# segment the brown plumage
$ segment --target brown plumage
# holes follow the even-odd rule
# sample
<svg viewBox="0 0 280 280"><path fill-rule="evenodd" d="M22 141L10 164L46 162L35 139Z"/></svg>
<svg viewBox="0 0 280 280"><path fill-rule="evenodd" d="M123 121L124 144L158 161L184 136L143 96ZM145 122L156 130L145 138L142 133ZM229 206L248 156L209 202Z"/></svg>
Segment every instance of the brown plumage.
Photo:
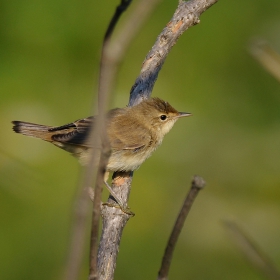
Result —
<svg viewBox="0 0 280 280"><path fill-rule="evenodd" d="M106 130L111 148L112 152L107 167L107 171L132 171L138 168L152 153L161 143L165 134L169 132L175 122L181 117L191 115L188 113L180 113L168 103L158 98L150 98L133 107L118 108L110 110L106 116ZM88 151L92 146L89 140L89 135L90 129L94 124L96 117L88 117L62 126L54 127L19 121L13 121L13 130L17 133L42 139L55 145L69 152L78 158L82 164L88 163ZM101 143L99 143L98 147L101 147Z"/></svg>
<svg viewBox="0 0 280 280"><path fill-rule="evenodd" d="M164 137L170 130L178 118L192 115L189 113L182 113L173 108L169 103L157 98L152 98L143 101L139 104L133 107L119 108L110 110L106 116L106 127L105 132L107 133L111 149L111 154L106 169L107 171L105 175L104 182L109 190L125 213L132 214L129 210L125 209L122 202L117 196L107 182L108 173L111 171L132 171L138 168L152 153L161 143ZM62 126L54 127L19 121L13 121L13 130L17 133L42 139L55 145L69 152L80 160L83 165L88 162L90 153L89 151L92 147L90 140L90 131L96 121L96 117L88 117ZM101 148L101 138L99 142L95 148Z"/></svg>

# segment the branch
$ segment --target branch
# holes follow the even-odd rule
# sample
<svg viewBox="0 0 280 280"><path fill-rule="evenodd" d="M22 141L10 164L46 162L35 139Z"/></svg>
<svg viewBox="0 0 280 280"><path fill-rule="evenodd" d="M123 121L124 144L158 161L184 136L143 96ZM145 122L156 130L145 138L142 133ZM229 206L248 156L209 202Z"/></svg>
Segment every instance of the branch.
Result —
<svg viewBox="0 0 280 280"><path fill-rule="evenodd" d="M116 261L119 250L119 247L123 229L130 217L130 215L123 213L120 209L112 207L108 207L104 206L102 210L103 225L98 254L98 262L99 280L109 280L114 279L114 273L116 265ZM114 188L114 190L118 190L117 194L122 200L126 204L129 197L130 188L132 177L129 171L126 173L122 173L120 178L117 173L114 173L113 182L112 188ZM109 198L109 203L112 202Z"/></svg>
<svg viewBox="0 0 280 280"><path fill-rule="evenodd" d="M129 106L133 106L150 97L159 72L162 67L167 56L179 38L188 28L197 24L200 23L199 16L219 0L191 0L187 2L180 1L179 5L170 21L160 34L151 50L147 55L143 63L141 71L130 91L130 97Z"/></svg>
<svg viewBox="0 0 280 280"><path fill-rule="evenodd" d="M159 72L166 58L172 47L176 42L182 33L192 26L199 22L199 16L218 0L192 0L188 2L180 2L171 20L158 37L156 42L152 49L147 56L142 66L141 72L131 90L130 95L129 106L134 106L150 96ZM113 279L114 272L122 231L125 224L128 220L127 215L117 208L107 207L102 208L103 228L98 255L98 266L100 269L100 280L107 279ZM133 173L118 172L113 175L114 179L112 185L114 191L126 204L130 192ZM107 264L108 266L105 270L103 264L107 261L102 259L106 257L102 250L110 245L108 243L112 245L107 251L112 257ZM104 236L109 229L116 243L108 242ZM126 53L115 48L116 52L120 54ZM113 59L113 55L110 57L117 63L118 59ZM146 0L146 5L149 5L150 1ZM131 21L127 23L132 27ZM111 226L107 220L114 224ZM136 19L142 18L137 16ZM124 36L119 38L125 38L125 34Z"/></svg>
<svg viewBox="0 0 280 280"><path fill-rule="evenodd" d="M166 247L164 255L162 261L161 267L158 274L158 280L167 280L168 276L168 274L171 263L173 252L175 248L178 238L183 227L185 221L193 203L200 190L204 188L205 186L205 182L202 178L198 176L194 176L191 188L184 202L176 221L169 239Z"/></svg>
<svg viewBox="0 0 280 280"><path fill-rule="evenodd" d="M253 42L249 50L251 54L263 67L266 71L270 73L273 77L277 79L278 82L280 82L280 56L267 42L259 40L254 42Z"/></svg>
<svg viewBox="0 0 280 280"><path fill-rule="evenodd" d="M269 278L273 280L280 280L280 274L273 263L266 254L262 251L257 243L248 235L235 223L231 221L224 221L223 224L228 230L231 234L233 240L239 249L246 257L253 266Z"/></svg>
<svg viewBox="0 0 280 280"><path fill-rule="evenodd" d="M145 21L149 16L156 6L161 0L140 0L131 14L122 27L121 32L109 45L106 45L106 53L107 71L106 84L109 88L109 90L113 87L117 73L117 70L120 62L126 53L127 49ZM118 209L104 206L102 209L103 224L98 253L98 264L99 280L106 279L113 279L117 256L119 249L120 240L122 235L122 231L130 216L125 214ZM128 200L132 178L132 172L121 172L113 174L112 188L116 194L123 202L126 206ZM108 243L108 240L113 240L113 242ZM112 202L109 196L109 204Z"/></svg>
<svg viewBox="0 0 280 280"><path fill-rule="evenodd" d="M162 0L139 0L133 10L128 17L121 27L121 31L117 34L116 39L112 41L108 50L108 56L111 62L111 67L115 70L115 74L119 64L123 59L126 54L129 47L131 43L138 33L143 25L150 16L156 7ZM112 76L115 80L116 75Z"/></svg>
<svg viewBox="0 0 280 280"><path fill-rule="evenodd" d="M104 174L110 154L110 148L104 130L105 119L104 114L106 110L111 89L110 85L107 81L107 78L111 80L110 64L106 55L108 43L115 26L122 13L126 10L131 1L132 0L121 0L121 4L118 6L106 32L103 43L100 67L98 95L98 101L99 117L94 128L91 129L90 138L93 147L97 146L98 137L102 137L104 139L103 146L103 150L100 154L97 150L93 148L91 152L90 161L85 170L77 194L72 233L70 244L70 250L66 266L64 278L66 280L74 280L78 279L79 272L81 267L85 244L87 218L89 210L89 202L88 193L86 190L93 185L94 179L95 161L96 163L99 155L100 158L96 181L93 200L93 212L91 236L90 265L90 272L89 279L97 279L97 250L98 230L100 215L100 208L102 189Z"/></svg>
<svg viewBox="0 0 280 280"><path fill-rule="evenodd" d="M102 142L102 151L99 164L95 187L94 192L94 196L92 216L90 251L90 260L89 279L94 280L98 279L97 255L98 245L98 238L100 214L101 212L100 206L106 168L111 153L109 140L104 128L106 123L105 118L105 113L111 92L112 92L112 83L108 82L113 80L113 76L114 74L111 69L111 63L108 57L108 48L113 31L120 17L130 4L132 0L121 0L121 4L117 7L114 15L105 34L102 49L99 78L98 99L99 118L97 124L97 128L94 128L94 133L91 138L92 140L96 137L101 136ZM94 159L95 155L93 150L91 163L87 168L87 174L90 175L94 167ZM85 189L88 185L84 185Z"/></svg>

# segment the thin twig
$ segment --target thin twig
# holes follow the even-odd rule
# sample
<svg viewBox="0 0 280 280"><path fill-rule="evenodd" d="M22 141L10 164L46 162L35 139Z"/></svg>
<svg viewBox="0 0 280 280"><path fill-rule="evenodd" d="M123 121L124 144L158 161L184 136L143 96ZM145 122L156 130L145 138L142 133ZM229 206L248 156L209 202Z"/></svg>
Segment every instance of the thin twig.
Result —
<svg viewBox="0 0 280 280"><path fill-rule="evenodd" d="M104 183L104 175L109 158L111 153L109 143L103 147L102 152L100 159L98 170L95 187L94 192L93 202L92 217L91 229L90 244L90 252L89 275L89 280L94 280L98 279L97 255L98 247L98 243L99 223L101 210L100 206L101 202L102 187Z"/></svg>
<svg viewBox="0 0 280 280"><path fill-rule="evenodd" d="M103 40L104 44L110 36L111 37L112 34L116 26L118 21L123 13L128 7L132 1L133 0L121 0L121 3L117 6L114 14L110 22L104 37L104 42Z"/></svg>
<svg viewBox="0 0 280 280"><path fill-rule="evenodd" d="M108 58L108 48L112 34L120 17L130 4L132 0L121 0L120 5L116 9L111 21L105 34L102 49L99 78L98 98L99 120L96 130L101 133L94 134L102 136L102 149L96 181L94 192L94 197L92 215L90 251L90 257L89 280L93 280L98 279L97 254L98 250L98 241L99 223L101 210L100 207L102 192L104 181L104 176L108 162L111 153L110 148L110 144L106 133L104 129L105 125L105 113L111 92L112 92L112 84L107 82L112 80L111 62ZM92 166L88 166L87 171L89 175L94 167L94 162L92 161ZM91 157L94 158L94 153Z"/></svg>
<svg viewBox="0 0 280 280"><path fill-rule="evenodd" d="M79 188L76 197L72 226L72 228L69 250L64 271L64 275L63 280L74 280L78 279L80 269L84 252L85 243L86 237L86 233L85 235L87 221L89 210L90 201L89 201L87 192L83 189Z"/></svg>
<svg viewBox="0 0 280 280"><path fill-rule="evenodd" d="M250 52L253 56L263 67L266 71L270 73L273 77L277 79L278 82L280 82L280 57L279 53L274 50L266 41L261 40L257 40L252 43L250 47Z"/></svg>
<svg viewBox="0 0 280 280"><path fill-rule="evenodd" d="M92 149L90 161L85 170L77 194L72 233L70 244L70 249L66 266L64 278L66 280L76 280L78 277L83 257L86 237L86 226L89 210L90 201L86 190L93 185L94 179L94 173L93 171L99 155L96 149ZM120 16L125 9L125 5L129 5L132 0L122 0L120 6L121 8L117 9L111 21L104 37L100 67L98 97L99 118L91 132L90 138L94 148L96 145L98 137L105 134L103 131L105 121L104 114L107 107L109 96L111 89L107 82L106 77L110 75L108 59L106 59L106 51L110 37ZM100 170L103 171L104 167L100 166L93 199L94 202L91 243L90 277L96 277L96 263L97 247L96 242L98 234L98 228L100 213L100 206L102 189L102 185L100 182ZM109 159L109 154L101 152L100 162L106 166L106 158ZM108 150L108 145L105 145L105 150ZM105 137L105 143L107 142Z"/></svg>
<svg viewBox="0 0 280 280"><path fill-rule="evenodd" d="M166 247L164 255L162 261L161 267L158 274L158 280L167 280L172 258L173 252L175 248L178 238L183 227L185 221L193 203L199 191L204 188L205 184L205 182L202 178L198 176L194 176L191 188L187 195L176 221L169 239Z"/></svg>
<svg viewBox="0 0 280 280"><path fill-rule="evenodd" d="M156 7L162 0L139 0L136 4L136 6L131 10L129 15L121 27L121 31L117 32L116 38L111 41L110 47L108 50L108 55L112 64L115 72L118 67L118 64L122 61L127 52L128 49L131 44L132 40L136 37L139 31L143 25L151 15L153 11L154 11ZM116 75L113 77L116 78Z"/></svg>
<svg viewBox="0 0 280 280"><path fill-rule="evenodd" d="M280 274L271 260L260 248L260 246L233 221L227 221L229 220L223 222L223 224L228 230L231 234L233 240L239 249L246 257L253 266L269 278L273 280L280 280Z"/></svg>

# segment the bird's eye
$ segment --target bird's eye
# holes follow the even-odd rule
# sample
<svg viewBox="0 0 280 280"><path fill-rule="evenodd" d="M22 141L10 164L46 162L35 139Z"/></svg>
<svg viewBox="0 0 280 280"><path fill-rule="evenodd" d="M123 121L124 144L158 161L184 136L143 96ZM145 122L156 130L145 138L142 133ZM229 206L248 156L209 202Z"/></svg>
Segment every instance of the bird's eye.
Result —
<svg viewBox="0 0 280 280"><path fill-rule="evenodd" d="M162 120L166 120L167 116L165 115L161 115L160 118Z"/></svg>

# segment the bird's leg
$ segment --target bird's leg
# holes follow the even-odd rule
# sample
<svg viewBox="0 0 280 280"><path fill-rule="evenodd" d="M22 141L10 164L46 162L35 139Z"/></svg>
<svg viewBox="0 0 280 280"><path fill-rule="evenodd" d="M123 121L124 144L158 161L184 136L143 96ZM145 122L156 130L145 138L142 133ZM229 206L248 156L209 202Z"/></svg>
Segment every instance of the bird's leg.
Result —
<svg viewBox="0 0 280 280"><path fill-rule="evenodd" d="M124 204L120 198L118 198L117 194L116 194L110 185L105 181L104 182L108 190L113 197L120 206L123 206Z"/></svg>
<svg viewBox="0 0 280 280"><path fill-rule="evenodd" d="M105 185L110 193L113 197L117 203L117 204L108 203L108 202L103 203L103 205L107 205L107 206L120 208L124 213L134 216L135 214L131 211L130 211L128 207L125 207L123 202L118 196L112 188L107 182L107 180L109 176L109 172L105 172L104 177L104 181Z"/></svg>

